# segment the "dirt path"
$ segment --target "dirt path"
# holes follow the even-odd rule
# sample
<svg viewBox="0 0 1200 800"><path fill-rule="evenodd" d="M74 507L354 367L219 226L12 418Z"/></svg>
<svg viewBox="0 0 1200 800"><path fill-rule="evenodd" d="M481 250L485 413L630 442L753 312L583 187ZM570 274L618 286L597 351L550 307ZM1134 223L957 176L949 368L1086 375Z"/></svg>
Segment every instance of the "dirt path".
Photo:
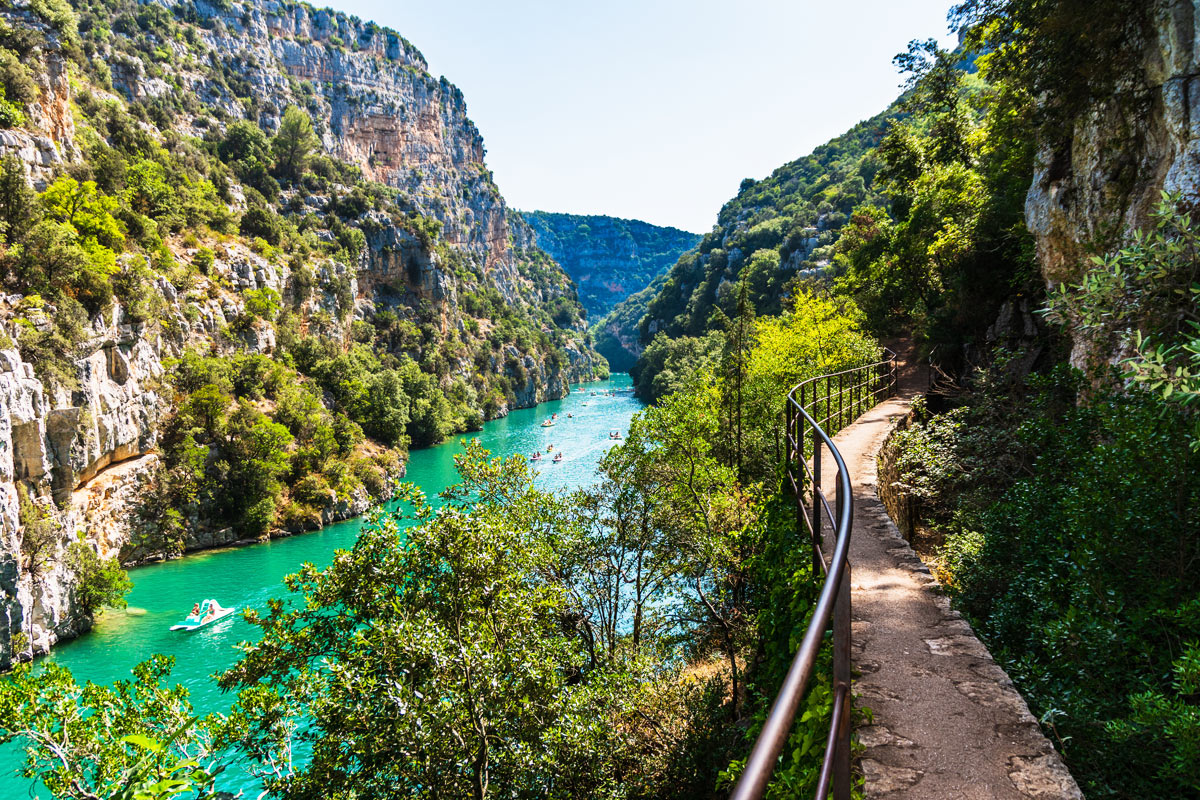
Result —
<svg viewBox="0 0 1200 800"><path fill-rule="evenodd" d="M925 378L916 368L903 371L899 396L872 409L834 438L852 476L855 510L851 549L855 685L859 705L871 708L874 723L857 731L866 750L860 762L868 797L932 800L944 799L1080 798L1082 794L1002 669L997 666L964 619L952 610L925 566L898 533L876 493L876 454L895 422L907 414L912 398L925 388ZM832 472L827 472L823 485L834 486Z"/></svg>

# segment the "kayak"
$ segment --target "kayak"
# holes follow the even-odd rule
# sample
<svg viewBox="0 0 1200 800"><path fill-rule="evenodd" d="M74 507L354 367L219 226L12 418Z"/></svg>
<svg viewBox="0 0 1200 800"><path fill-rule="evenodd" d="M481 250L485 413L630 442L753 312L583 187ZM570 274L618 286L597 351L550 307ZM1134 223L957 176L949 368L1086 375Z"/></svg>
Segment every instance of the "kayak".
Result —
<svg viewBox="0 0 1200 800"><path fill-rule="evenodd" d="M184 621L178 624L171 626L169 630L174 631L183 631L188 632L197 630L236 613L237 609L232 607L228 608L222 608L218 606L218 610L213 614L198 618L189 615Z"/></svg>

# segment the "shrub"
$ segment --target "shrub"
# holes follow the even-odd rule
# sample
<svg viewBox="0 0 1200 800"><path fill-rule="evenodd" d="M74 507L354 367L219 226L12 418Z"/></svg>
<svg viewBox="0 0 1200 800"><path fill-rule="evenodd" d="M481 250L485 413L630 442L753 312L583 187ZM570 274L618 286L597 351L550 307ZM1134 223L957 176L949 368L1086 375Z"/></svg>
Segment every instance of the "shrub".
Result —
<svg viewBox="0 0 1200 800"><path fill-rule="evenodd" d="M68 549L68 562L76 577L75 591L81 607L89 615L105 606L122 607L126 605L125 596L133 586L127 574L115 559L102 559L88 543L81 540L72 543Z"/></svg>
<svg viewBox="0 0 1200 800"><path fill-rule="evenodd" d="M215 256L212 250L206 247L201 247L196 253L192 260L193 265L202 273L207 275L210 271L215 261Z"/></svg>
<svg viewBox="0 0 1200 800"><path fill-rule="evenodd" d="M251 237L259 237L271 245L278 245L283 235L283 226L278 215L266 208L254 206L248 209L241 218L239 229L242 234Z"/></svg>

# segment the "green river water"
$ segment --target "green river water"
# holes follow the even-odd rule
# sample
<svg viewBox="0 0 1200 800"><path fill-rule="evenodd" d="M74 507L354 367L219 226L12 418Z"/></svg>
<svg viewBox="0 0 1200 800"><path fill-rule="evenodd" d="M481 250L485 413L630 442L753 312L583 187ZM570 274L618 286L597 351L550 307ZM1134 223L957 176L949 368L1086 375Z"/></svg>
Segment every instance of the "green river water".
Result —
<svg viewBox="0 0 1200 800"><path fill-rule="evenodd" d="M318 531L254 545L195 553L173 561L136 568L129 573L134 585L127 599L132 612L110 611L100 616L93 631L55 648L48 658L68 666L78 681L106 683L129 678L131 666L157 652L177 659L170 679L189 688L196 712L227 711L232 698L219 690L210 676L232 665L238 655L232 646L256 633L238 614L193 633L170 632L168 628L186 615L193 603L212 597L225 606L265 608L268 598L284 596L281 579L307 561L321 567L328 565L335 550L352 546L362 525L361 519L352 519ZM543 459L534 465L539 488L569 489L593 484L595 465L612 443L607 434L615 428L626 434L631 417L642 405L632 396L629 376L620 373L608 381L585 384L583 393L573 392L568 398L513 412L504 418L486 423L483 431L473 435L497 456L542 451ZM463 449L458 441L411 453L406 478L431 496L456 481L453 457ZM0 799L49 795L15 774L23 755L17 747L0 748ZM227 773L219 783L222 789L256 795L254 783L244 775ZM564 452L564 462L554 464L544 453L549 443ZM539 424L556 412L560 418L554 427L542 428Z"/></svg>

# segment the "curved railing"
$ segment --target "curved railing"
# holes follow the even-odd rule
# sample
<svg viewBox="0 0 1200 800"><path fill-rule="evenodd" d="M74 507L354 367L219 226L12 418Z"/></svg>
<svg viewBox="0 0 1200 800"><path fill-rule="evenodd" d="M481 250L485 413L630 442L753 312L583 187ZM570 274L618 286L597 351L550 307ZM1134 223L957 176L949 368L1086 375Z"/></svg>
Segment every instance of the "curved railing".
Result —
<svg viewBox="0 0 1200 800"><path fill-rule="evenodd" d="M809 683L824 636L832 618L834 699L830 729L816 793L817 800L825 800L832 784L835 800L849 800L851 793L850 736L850 680L851 609L849 549L853 512L850 477L843 459L826 430L836 431L894 393L897 380L896 354L885 347L883 361L813 378L795 386L787 397L785 412L786 479L796 500L797 528L808 528L815 574L825 578L807 629L730 800L756 800L764 795L776 763L793 727L795 715ZM832 509L822 487L822 449L827 446L836 466L834 505ZM823 554L823 521L827 517L832 528L833 552L828 564ZM817 420L823 403L825 415Z"/></svg>

